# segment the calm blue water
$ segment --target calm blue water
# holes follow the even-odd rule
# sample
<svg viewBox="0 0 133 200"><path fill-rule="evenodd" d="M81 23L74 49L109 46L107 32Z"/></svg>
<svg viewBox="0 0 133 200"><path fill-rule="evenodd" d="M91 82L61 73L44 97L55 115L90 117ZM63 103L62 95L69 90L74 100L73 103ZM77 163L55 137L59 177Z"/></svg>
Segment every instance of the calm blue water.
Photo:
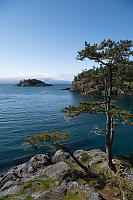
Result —
<svg viewBox="0 0 133 200"><path fill-rule="evenodd" d="M70 141L69 146L72 150L81 149L85 149L100 148L104 150L104 137L93 135L87 135L92 129L95 125L95 124L102 128L105 126L105 116L99 115L93 115L85 114L76 119L69 122L70 123L66 122L64 118L64 114L59 111L69 105L77 105L81 101L85 101L89 98L83 96L79 94L74 94L68 91L60 90L62 88L69 87L69 85L54 85L54 87L17 87L13 85L9 84L0 84L0 171L8 170L7 169L12 166L23 162L33 155L37 152L31 150L25 151L23 146L24 138L29 136L33 134L38 134L44 131L49 131L53 129L59 129L63 131L70 131ZM120 153L129 154L133 153L133 128L127 125L125 126L117 126L116 129L114 141L113 150L114 155ZM122 107L133 111L133 97L128 97L121 96L117 97L114 97L117 103L121 105Z"/></svg>

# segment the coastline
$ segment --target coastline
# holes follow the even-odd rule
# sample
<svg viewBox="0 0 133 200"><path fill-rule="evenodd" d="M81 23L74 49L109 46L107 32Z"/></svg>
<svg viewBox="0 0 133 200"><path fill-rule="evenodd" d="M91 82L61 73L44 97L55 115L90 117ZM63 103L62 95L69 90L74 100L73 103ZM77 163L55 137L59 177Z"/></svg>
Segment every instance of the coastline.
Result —
<svg viewBox="0 0 133 200"><path fill-rule="evenodd" d="M68 91L63 91L59 89L64 88L69 86L60 84L54 87L45 87L29 88L25 87L19 88L12 85L0 85L1 99L1 108L0 119L1 123L0 130L1 141L0 154L1 156L0 165L3 169L2 170L8 166L10 167L17 164L22 163L24 158L31 156L37 152L29 151L25 151L23 145L24 138L31 135L36 133L40 134L42 131L56 129L62 129L70 131L72 145L71 146L71 150L82 149L82 148L87 149L100 148L104 150L104 143L103 138L97 136L93 137L88 135L88 134L96 124L100 127L104 127L104 116L93 115L93 120L90 115L81 116L80 120L75 120L71 123L67 124L61 112L59 111L67 105L78 104L78 102L83 101L87 101L86 97L79 94L72 93ZM133 136L131 133L133 128L128 126L124 126L119 126L116 136L116 140L114 144L114 149L113 156L116 152L120 152L127 155L132 153L132 144ZM114 96L113 99L125 109L129 109L133 111L132 102L133 102L133 98L129 96Z"/></svg>
<svg viewBox="0 0 133 200"><path fill-rule="evenodd" d="M99 149L94 149L89 151L79 150L74 152L75 157L87 167L88 167L89 173L87 177L84 172L73 160L68 153L58 150L52 157L47 154L38 154L33 157L27 162L20 165L14 167L9 170L5 174L0 176L0 199L6 199L8 195L8 199L23 199L28 198L33 199L66 199L70 191L73 199L73 192L75 192L76 198L92 200L101 200L108 199L108 195L111 195L109 199L112 198L117 197L117 199L128 196L128 200L132 199L133 195L130 190L133 184L133 171L131 163L118 158L112 160L117 167L117 171L115 175L108 167L106 160L106 154ZM125 190L122 185L124 180L128 183L128 188ZM98 185L104 189L97 189ZM95 177L99 176L99 180ZM107 192L106 187L109 187ZM102 181L104 176L104 183ZM111 187L112 182L114 184Z"/></svg>

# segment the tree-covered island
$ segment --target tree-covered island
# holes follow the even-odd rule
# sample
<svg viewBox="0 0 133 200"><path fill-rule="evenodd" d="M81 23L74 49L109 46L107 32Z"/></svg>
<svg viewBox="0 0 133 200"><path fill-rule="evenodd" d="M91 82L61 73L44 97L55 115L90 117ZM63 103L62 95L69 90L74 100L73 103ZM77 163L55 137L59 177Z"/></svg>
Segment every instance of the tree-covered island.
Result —
<svg viewBox="0 0 133 200"><path fill-rule="evenodd" d="M40 80L34 79L23 79L25 80L21 80L18 84L17 82L16 86L29 87L33 87L44 86L42 87L49 86L54 86L51 84L47 84L44 82Z"/></svg>

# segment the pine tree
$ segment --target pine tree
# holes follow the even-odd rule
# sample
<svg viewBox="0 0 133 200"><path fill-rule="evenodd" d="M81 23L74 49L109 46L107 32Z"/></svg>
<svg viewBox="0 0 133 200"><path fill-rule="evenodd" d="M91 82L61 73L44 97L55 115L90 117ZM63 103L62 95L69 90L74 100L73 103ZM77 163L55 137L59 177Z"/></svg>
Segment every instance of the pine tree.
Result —
<svg viewBox="0 0 133 200"><path fill-rule="evenodd" d="M133 42L130 40L121 40L116 42L111 40L104 40L99 44L95 44L91 45L90 43L85 42L85 46L83 50L79 51L78 54L77 59L82 61L87 58L87 59L92 60L100 65L101 69L101 72L97 74L98 78L101 80L99 85L97 84L96 90L91 90L91 95L95 96L97 93L101 93L101 87L105 89L102 92L104 96L104 101L88 102L83 102L78 106L71 106L67 107L62 110L66 115L66 119L74 118L78 116L82 113L92 113L90 114L98 113L106 115L106 126L105 130L95 128L94 132L97 134L105 133L105 144L108 164L111 169L115 172L115 168L112 162L112 147L114 134L115 122L127 123L133 126L133 114L126 110L122 110L111 102L112 88L114 84L118 74L118 68L127 66L133 61L130 61L130 57L133 56L133 50L132 52ZM124 80L121 75L121 83L124 87ZM90 94L90 90L84 92Z"/></svg>
<svg viewBox="0 0 133 200"><path fill-rule="evenodd" d="M49 150L52 152L54 152L59 149L62 149L64 151L69 153L69 154L77 164L79 166L86 172L87 175L89 173L88 168L81 163L74 155L72 151L66 146L66 144L69 140L68 141L69 133L70 132L61 132L58 130L53 130L49 132L43 132L42 134L38 135L33 135L28 138L25 138L26 142L26 146L33 149L37 149L44 148L44 144L47 144L49 146Z"/></svg>

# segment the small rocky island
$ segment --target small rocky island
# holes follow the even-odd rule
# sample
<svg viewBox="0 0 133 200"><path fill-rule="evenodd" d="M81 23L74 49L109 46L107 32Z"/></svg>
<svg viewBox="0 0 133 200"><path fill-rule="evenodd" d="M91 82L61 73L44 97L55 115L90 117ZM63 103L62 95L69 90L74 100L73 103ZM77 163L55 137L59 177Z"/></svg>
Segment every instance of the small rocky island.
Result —
<svg viewBox="0 0 133 200"><path fill-rule="evenodd" d="M44 82L40 80L34 79L23 79L25 80L21 80L18 84L17 82L16 86L29 87L34 87L37 86L35 87L40 86L54 86L51 84L47 84Z"/></svg>

